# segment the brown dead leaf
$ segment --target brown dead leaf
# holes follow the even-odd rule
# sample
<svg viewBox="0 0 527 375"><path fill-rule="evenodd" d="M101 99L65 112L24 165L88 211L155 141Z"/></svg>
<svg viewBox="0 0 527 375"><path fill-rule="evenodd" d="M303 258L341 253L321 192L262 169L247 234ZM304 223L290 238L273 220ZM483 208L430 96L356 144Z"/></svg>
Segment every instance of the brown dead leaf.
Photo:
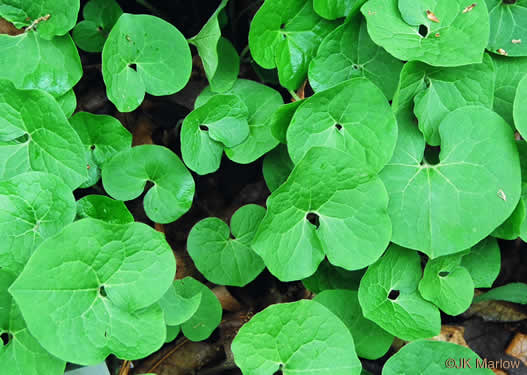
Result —
<svg viewBox="0 0 527 375"><path fill-rule="evenodd" d="M2 18L0 18L0 34L7 34L13 36L18 35L23 33L25 31L22 29L17 29L13 24Z"/></svg>
<svg viewBox="0 0 527 375"><path fill-rule="evenodd" d="M465 318L469 318L473 316L481 317L484 321L505 322L515 322L527 319L527 315L514 304L502 301L484 301L472 305L463 315Z"/></svg>
<svg viewBox="0 0 527 375"><path fill-rule="evenodd" d="M153 130L154 126L151 121L148 117L142 115L139 117L131 130L133 137L133 146L141 145L146 144L153 144L152 135Z"/></svg>
<svg viewBox="0 0 527 375"><path fill-rule="evenodd" d="M527 335L521 333L517 333L512 340L504 353L506 354L519 359L527 366Z"/></svg>
<svg viewBox="0 0 527 375"><path fill-rule="evenodd" d="M464 14L469 12L473 10L474 7L476 7L477 3L473 3L473 4L465 8L462 12Z"/></svg>
<svg viewBox="0 0 527 375"><path fill-rule="evenodd" d="M427 18L433 22L439 23L440 22L439 20L433 12L429 10L426 10Z"/></svg>
<svg viewBox="0 0 527 375"><path fill-rule="evenodd" d="M436 341L440 341L454 343L468 348L469 347L465 340L464 335L465 328L463 326L449 325L442 325L441 330L439 335L433 337L432 340Z"/></svg>

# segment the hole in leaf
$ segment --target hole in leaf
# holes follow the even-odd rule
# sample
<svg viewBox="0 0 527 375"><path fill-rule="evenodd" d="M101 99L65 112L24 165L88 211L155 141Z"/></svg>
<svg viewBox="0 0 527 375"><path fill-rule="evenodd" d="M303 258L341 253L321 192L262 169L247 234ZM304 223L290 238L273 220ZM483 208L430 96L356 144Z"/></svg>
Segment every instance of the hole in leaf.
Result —
<svg viewBox="0 0 527 375"><path fill-rule="evenodd" d="M204 125L201 125L199 126L200 130L204 131L208 131L209 130L208 126Z"/></svg>
<svg viewBox="0 0 527 375"><path fill-rule="evenodd" d="M434 165L438 164L440 160L439 161L440 146L434 146L426 145L424 152L424 156L421 165L427 164L430 165Z"/></svg>
<svg viewBox="0 0 527 375"><path fill-rule="evenodd" d="M320 225L319 216L315 213L310 212L306 215L306 219L313 225L318 229Z"/></svg>
<svg viewBox="0 0 527 375"><path fill-rule="evenodd" d="M398 290L390 290L390 291L388 295L388 299L392 300L392 301L396 300L399 296L400 295L400 291Z"/></svg>
<svg viewBox="0 0 527 375"><path fill-rule="evenodd" d="M106 287L102 286L99 288L99 292L101 296L106 297L107 297L107 292L106 294L105 288Z"/></svg>
<svg viewBox="0 0 527 375"><path fill-rule="evenodd" d="M423 24L421 24L420 26L419 24L418 32L421 37L426 38L428 34L429 31L427 26Z"/></svg>
<svg viewBox="0 0 527 375"><path fill-rule="evenodd" d="M29 139L29 134L26 133L19 137L15 139L15 142L18 143L26 143Z"/></svg>
<svg viewBox="0 0 527 375"><path fill-rule="evenodd" d="M360 68L360 66L356 64L352 64L352 69L355 70L359 70Z"/></svg>
<svg viewBox="0 0 527 375"><path fill-rule="evenodd" d="M135 71L137 71L137 67L135 63L131 64L128 66Z"/></svg>
<svg viewBox="0 0 527 375"><path fill-rule="evenodd" d="M449 275L451 273L447 271L442 271L437 274L441 277L445 277Z"/></svg>
<svg viewBox="0 0 527 375"><path fill-rule="evenodd" d="M104 29L100 26L97 26L96 30L99 32L102 32L103 30Z"/></svg>
<svg viewBox="0 0 527 375"><path fill-rule="evenodd" d="M106 330L104 332L104 337L108 337L108 334Z"/></svg>
<svg viewBox="0 0 527 375"><path fill-rule="evenodd" d="M91 145L90 148L90 150L93 150L97 147L95 145Z"/></svg>
<svg viewBox="0 0 527 375"><path fill-rule="evenodd" d="M335 128L339 131L342 129L342 125L338 124L335 124Z"/></svg>
<svg viewBox="0 0 527 375"><path fill-rule="evenodd" d="M12 337L10 333L5 332L1 334L0 337L2 341L4 346L7 346L11 340Z"/></svg>
<svg viewBox="0 0 527 375"><path fill-rule="evenodd" d="M283 30L285 29L285 23L283 23L280 25L280 29Z"/></svg>

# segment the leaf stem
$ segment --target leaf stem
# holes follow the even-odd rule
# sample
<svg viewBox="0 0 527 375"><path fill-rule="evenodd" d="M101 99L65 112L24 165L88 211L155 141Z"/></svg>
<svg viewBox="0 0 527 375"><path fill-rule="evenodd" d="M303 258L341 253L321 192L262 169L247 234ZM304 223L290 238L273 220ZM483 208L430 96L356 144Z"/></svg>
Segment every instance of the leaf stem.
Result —
<svg viewBox="0 0 527 375"><path fill-rule="evenodd" d="M295 101L300 101L301 99L294 90L288 90L290 94L294 100Z"/></svg>
<svg viewBox="0 0 527 375"><path fill-rule="evenodd" d="M35 28L40 22L47 21L51 16L52 15L48 14L47 15L39 17L32 22L25 30L26 33Z"/></svg>

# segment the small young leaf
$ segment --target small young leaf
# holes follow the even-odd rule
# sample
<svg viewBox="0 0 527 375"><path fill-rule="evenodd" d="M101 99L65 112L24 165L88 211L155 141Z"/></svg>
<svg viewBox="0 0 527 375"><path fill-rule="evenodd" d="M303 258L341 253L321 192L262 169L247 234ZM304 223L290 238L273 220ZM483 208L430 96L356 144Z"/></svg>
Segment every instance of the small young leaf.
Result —
<svg viewBox="0 0 527 375"><path fill-rule="evenodd" d="M448 315L456 316L464 312L470 307L474 294L474 283L468 270L460 265L464 253L458 253L429 260L426 265L422 279L419 284L419 292L423 298L433 303Z"/></svg>
<svg viewBox="0 0 527 375"><path fill-rule="evenodd" d="M114 224L124 224L134 222L134 218L126 206L122 201L117 201L102 195L88 195L77 201L77 214L76 212L77 219L89 218L89 217Z"/></svg>
<svg viewBox="0 0 527 375"><path fill-rule="evenodd" d="M488 237L471 248L469 255L465 255L462 260L461 265L470 272L475 288L490 288L500 272L501 259L501 255L497 240L491 237Z"/></svg>
<svg viewBox="0 0 527 375"><path fill-rule="evenodd" d="M485 293L478 296L474 297L473 303L478 303L478 302L494 300L504 301L522 304L527 304L527 284L518 282L516 283L511 283L492 289Z"/></svg>
<svg viewBox="0 0 527 375"><path fill-rule="evenodd" d="M0 123L8 128L7 136L0 129L0 137L5 141L12 141L7 144L0 144L0 179L5 179L31 170L49 172L62 178L71 189L78 188L87 178L86 160L84 154L78 152L83 148L81 141L76 133L71 127L58 103L52 96L41 90L17 90L10 81L0 80Z"/></svg>
<svg viewBox="0 0 527 375"><path fill-rule="evenodd" d="M175 292L180 296L188 299L201 294L201 301L198 308L191 318L181 324L181 328L184 335L191 341L201 341L207 339L218 326L220 324L222 316L222 310L221 305L214 293L206 286L191 277L184 277L186 278L174 281Z"/></svg>
<svg viewBox="0 0 527 375"><path fill-rule="evenodd" d="M195 185L192 176L176 154L164 147L156 145L141 145L122 151L114 156L110 161L104 164L102 172L103 185L105 189L113 198L125 201L134 199L141 195L148 181L155 184L147 193L144 198L144 206L146 214L151 220L157 223L169 223L176 220L190 209L194 195Z"/></svg>
<svg viewBox="0 0 527 375"><path fill-rule="evenodd" d="M419 340L406 345L394 355L388 359L383 368L382 375L399 375L408 372L408 369L412 369L412 373L419 374L449 375L454 372L475 375L494 375L493 371L481 365L478 368L477 361L483 364L483 360L469 348L452 343L440 341ZM467 361L472 367L466 367Z"/></svg>
<svg viewBox="0 0 527 375"><path fill-rule="evenodd" d="M72 89L68 91L63 95L56 98L57 101L61 107L66 117L69 118L72 116L75 111L77 105L77 101L75 93Z"/></svg>
<svg viewBox="0 0 527 375"><path fill-rule="evenodd" d="M181 151L184 162L190 169L201 175L208 174L214 172L219 168L224 148L237 146L246 140L249 135L248 114L248 109L244 102L236 95L214 95L204 104L198 107L186 117L181 128Z"/></svg>
<svg viewBox="0 0 527 375"><path fill-rule="evenodd" d="M5 374L14 375L42 374L53 375L63 375L66 363L47 352L29 332L20 312L17 306L13 301L7 290L14 280L15 276L2 268L0 271L0 332L8 334L9 342L3 344L0 341L0 362L2 365L2 370Z"/></svg>
<svg viewBox="0 0 527 375"><path fill-rule="evenodd" d="M396 89L403 63L390 55L382 48L373 43L368 34L365 19L359 14L337 28L324 39L318 50L317 54L309 66L309 81L312 88L317 92L327 89L351 78L358 77L365 77L369 79L379 87L390 101Z"/></svg>
<svg viewBox="0 0 527 375"><path fill-rule="evenodd" d="M356 13L364 3L367 0L313 0L313 6L316 13L322 17L329 20L334 20L338 18L345 17Z"/></svg>
<svg viewBox="0 0 527 375"><path fill-rule="evenodd" d="M217 49L218 51L218 66L216 72L210 81L209 79L211 89L215 92L224 92L232 88L238 77L240 66L240 58L236 50L232 44L228 39L222 37L219 41Z"/></svg>
<svg viewBox="0 0 527 375"><path fill-rule="evenodd" d="M266 212L264 208L257 205L251 204L240 207L231 217L231 230L222 219L211 217L202 220L195 225L190 232L187 242L187 250L197 268L207 280L219 285L244 286L254 279L264 268L263 260L252 250L250 245L258 227ZM234 238L229 238L231 232Z"/></svg>
<svg viewBox="0 0 527 375"><path fill-rule="evenodd" d="M84 20L78 23L73 30L73 38L78 47L88 52L101 52L108 35L114 25L122 14L122 10L118 3L114 0L89 0L83 8L83 14Z"/></svg>
<svg viewBox="0 0 527 375"><path fill-rule="evenodd" d="M102 166L112 158L116 153L130 148L132 144L132 135L117 119L111 116L103 115L97 115L85 112L79 112L70 119L70 123L79 136L84 146L84 150L89 168L88 169L88 179L79 187L84 188L92 186L98 182L100 178Z"/></svg>
<svg viewBox="0 0 527 375"><path fill-rule="evenodd" d="M294 90L298 88L306 78L309 64L323 38L337 26L335 22L328 21L318 16L313 9L313 0L266 0L252 20L249 35L249 44L252 56L256 62L264 68L269 69L277 67L279 76L280 84L288 89Z"/></svg>
<svg viewBox="0 0 527 375"><path fill-rule="evenodd" d="M231 88L224 94L236 95L244 102L248 109L248 113L249 135L246 140L237 146L225 149L226 156L236 163L245 164L251 163L278 145L278 141L272 134L270 125L270 119L277 109L283 104L283 100L280 94L272 88L253 81L242 79L238 79ZM197 108L204 105L215 95L209 86L200 94L196 100L195 107Z"/></svg>
<svg viewBox="0 0 527 375"><path fill-rule="evenodd" d="M286 137L287 130L290 124L292 118L295 112L304 100L298 100L293 102L281 105L274 113L271 118L270 123L271 130L274 137L284 144L288 143L287 142Z"/></svg>
<svg viewBox="0 0 527 375"><path fill-rule="evenodd" d="M291 160L285 145L279 145L265 156L262 169L263 175L268 189L272 192L277 189L280 185L286 181L294 166L293 162Z"/></svg>
<svg viewBox="0 0 527 375"><path fill-rule="evenodd" d="M489 18L485 3L481 2L470 12L463 13L463 9L471 4L473 0L445 0L439 1L421 0L411 1L389 0L370 0L360 9L367 21L369 34L373 41L398 59L409 61L421 61L433 66L459 66L481 62L488 41L489 31ZM435 17L427 17L427 12L423 11L429 4L433 4L428 11L433 13Z"/></svg>
<svg viewBox="0 0 527 375"><path fill-rule="evenodd" d="M359 303L357 291L345 290L326 290L315 296L314 301L322 304L337 316L348 328L354 339L355 348L359 357L373 360L382 357L389 349L393 341L394 337L385 331L376 324L363 316Z"/></svg>
<svg viewBox="0 0 527 375"><path fill-rule="evenodd" d="M192 60L189 46L183 35L174 26L159 18L149 15L135 15L124 13L119 19L112 29L104 46L102 54L102 70L108 97L120 112L130 112L137 108L143 100L145 92L156 96L173 94L181 90L189 80L192 67Z"/></svg>
<svg viewBox="0 0 527 375"><path fill-rule="evenodd" d="M9 79L18 89L40 89L46 91L56 97L66 94L80 79L82 75L82 66L78 52L70 36L55 37L51 40L42 39L39 33L29 32L14 36L0 34L0 78Z"/></svg>
<svg viewBox="0 0 527 375"><path fill-rule="evenodd" d="M404 340L413 340L435 336L440 332L441 321L438 309L432 304L422 298L417 289L422 274L419 253L392 244L382 258L368 268L360 283L358 295L360 304L364 315L367 319L371 320L390 333Z"/></svg>
<svg viewBox="0 0 527 375"><path fill-rule="evenodd" d="M375 172L379 172L390 159L393 153L397 138L397 127L395 118L386 98L378 88L368 80L364 78L354 78L325 91L320 92L305 100L295 113L287 132L287 141L289 154L296 165L310 148L319 146L330 147L349 153L354 159L364 165L368 165Z"/></svg>
<svg viewBox="0 0 527 375"><path fill-rule="evenodd" d="M342 268L331 265L331 263L325 259L319 266L316 272L309 277L302 280L302 282L307 289L314 293L319 293L325 290L332 289L343 289L358 290L360 281L366 269L354 271L348 271Z"/></svg>
<svg viewBox="0 0 527 375"><path fill-rule="evenodd" d="M527 56L527 29L523 20L527 17L527 0L510 1L496 0L485 0L489 9L490 27L490 37L487 48L492 52L499 53L498 50L504 50L508 56Z"/></svg>
<svg viewBox="0 0 527 375"><path fill-rule="evenodd" d="M0 242L0 268L12 271L17 274L21 271L37 246L45 239L52 236L61 231L63 227L72 222L75 216L75 201L70 188L59 178L51 174L39 172L27 172L0 182L0 232L3 238Z"/></svg>
<svg viewBox="0 0 527 375"><path fill-rule="evenodd" d="M73 28L77 20L77 16L80 8L80 0L11 0L0 3L0 16L12 23L18 28L33 25L41 36L47 39L51 39L57 35L63 35Z"/></svg>
<svg viewBox="0 0 527 375"><path fill-rule="evenodd" d="M361 159L357 160L339 150L314 146L295 167L287 181L271 194L267 201L268 210L254 238L253 248L263 259L270 272L283 281L299 280L312 275L326 254L332 264L351 270L364 268L377 260L387 247L391 236L391 225L386 210L388 199L385 188L380 180Z"/></svg>
<svg viewBox="0 0 527 375"><path fill-rule="evenodd" d="M167 326L166 329L167 329L167 333L165 343L168 343L173 341L179 334L181 330L181 327L179 326ZM146 375L156 375L154 374L143 374Z"/></svg>
<svg viewBox="0 0 527 375"><path fill-rule="evenodd" d="M393 226L392 242L423 252L432 258L462 251L473 246L488 235L513 212L519 199L521 179L518 154L512 130L500 116L483 107L463 107L452 112L444 118L439 128L441 147L438 164L426 159L424 139L412 122L399 121L399 134L398 143L392 159L380 174L390 196L389 211ZM419 219L408 221L410 217Z"/></svg>
<svg viewBox="0 0 527 375"><path fill-rule="evenodd" d="M496 72L496 80L494 106L494 110L508 122L511 126L515 124L517 128L523 127L514 122L513 115L513 108L515 100L515 97L520 80L524 77L527 71L527 57L510 58L497 55L492 56Z"/></svg>
<svg viewBox="0 0 527 375"><path fill-rule="evenodd" d="M176 263L170 247L162 234L142 223L112 224L92 219L83 219L68 226L59 234L44 241L30 259L23 271L8 290L20 308L30 331L47 351L58 357L67 361L85 365L100 363L112 352L120 358L133 359L143 358L161 347L165 340L166 330L162 311L157 302L169 288L175 275Z"/></svg>
<svg viewBox="0 0 527 375"><path fill-rule="evenodd" d="M302 373L341 375L359 375L361 371L361 364L355 353L355 347L352 336L342 321L325 307L316 302L308 300L301 300L296 302L271 305L257 314L241 328L232 343L232 350L236 364L240 367L244 375L271 375L280 369L284 375Z"/></svg>
<svg viewBox="0 0 527 375"><path fill-rule="evenodd" d="M167 326L178 326L187 321L196 313L201 303L202 295L201 291L195 291L195 294L189 295L192 293L179 289L180 292L184 291L184 295L179 295L177 286L182 282L175 281L160 300L159 303L164 313Z"/></svg>

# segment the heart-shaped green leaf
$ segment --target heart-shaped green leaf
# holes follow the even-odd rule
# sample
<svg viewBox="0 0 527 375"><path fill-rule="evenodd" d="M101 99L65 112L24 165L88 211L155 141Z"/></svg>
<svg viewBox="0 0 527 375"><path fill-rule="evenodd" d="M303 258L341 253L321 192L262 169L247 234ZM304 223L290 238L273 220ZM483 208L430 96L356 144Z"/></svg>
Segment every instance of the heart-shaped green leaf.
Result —
<svg viewBox="0 0 527 375"><path fill-rule="evenodd" d="M266 212L264 208L257 205L251 204L240 207L231 217L231 228L219 218L211 217L202 220L193 227L188 237L187 244L187 250L198 270L210 281L218 285L244 286L255 278L264 268L263 260L252 250L250 245L258 227ZM233 238L230 238L231 232Z"/></svg>
<svg viewBox="0 0 527 375"><path fill-rule="evenodd" d="M305 100L295 113L287 132L288 151L294 163L298 163L308 151L313 147L321 146L334 148L348 153L363 165L369 165L374 172L379 172L391 158L397 139L397 127L395 118L386 98L378 88L368 80L364 78L354 78L322 92L316 94Z"/></svg>
<svg viewBox="0 0 527 375"><path fill-rule="evenodd" d="M117 119L111 116L103 115L97 115L85 112L79 112L70 119L70 123L79 136L84 146L84 150L89 167L88 172L88 178L81 186L83 189L94 185L99 181L101 174L101 167L119 152L130 148L132 144L132 135Z"/></svg>
<svg viewBox="0 0 527 375"><path fill-rule="evenodd" d="M455 109L470 105L479 105L492 109L494 97L495 72L492 59L486 54L482 63L452 68L444 68L432 67L419 62L406 63L401 73L401 78L397 93L394 99L394 108L398 111L404 108L412 109L418 120L418 125L428 144L435 146L440 145L439 125L446 116Z"/></svg>
<svg viewBox="0 0 527 375"><path fill-rule="evenodd" d="M364 316L395 336L405 340L413 340L435 336L440 332L441 321L439 311L435 306L422 298L417 289L422 274L419 253L392 244L382 258L368 268L360 283L358 297Z"/></svg>
<svg viewBox="0 0 527 375"><path fill-rule="evenodd" d="M513 106L515 99L515 97L520 80L524 77L527 71L527 57L510 58L502 56L494 55L492 56L495 67L496 75L494 107L494 111L504 118L511 126L515 123L513 117Z"/></svg>
<svg viewBox="0 0 527 375"><path fill-rule="evenodd" d="M83 14L84 20L78 23L73 30L73 38L78 47L88 52L101 52L108 35L114 25L122 14L122 10L118 3L114 0L89 0L83 8Z"/></svg>
<svg viewBox="0 0 527 375"><path fill-rule="evenodd" d="M319 293L325 290L332 289L343 289L358 290L360 281L366 269L353 271L349 271L339 267L334 266L325 259L319 266L314 274L307 278L302 280L302 282L307 289L314 293Z"/></svg>
<svg viewBox="0 0 527 375"><path fill-rule="evenodd" d="M125 224L134 222L134 218L126 206L123 201L117 201L102 195L87 195L76 202L77 208L76 215L77 219L88 218L92 218L115 224Z"/></svg>
<svg viewBox="0 0 527 375"><path fill-rule="evenodd" d="M66 363L47 352L29 332L20 311L17 306L13 301L7 290L16 277L3 268L0 272L0 332L8 335L9 341L0 346L0 362L2 365L2 371L10 375L38 375L42 374L57 375L63 375Z"/></svg>
<svg viewBox="0 0 527 375"><path fill-rule="evenodd" d="M359 303L357 291L338 289L340 290L326 290L317 295L313 300L323 305L336 315L348 328L354 339L355 348L359 357L369 359L377 359L383 356L389 349L393 341L394 337L385 331L376 324L363 316Z"/></svg>
<svg viewBox="0 0 527 375"><path fill-rule="evenodd" d="M58 177L47 173L37 172L28 172L0 182L0 231L3 239L0 243L0 267L18 274L23 268L36 247L45 239L61 231L63 227L72 222L75 216L75 201L70 188Z"/></svg>
<svg viewBox="0 0 527 375"><path fill-rule="evenodd" d="M357 160L339 150L314 146L295 167L286 182L271 194L267 201L268 210L254 238L253 248L263 259L270 272L283 281L299 280L312 275L326 255L332 264L351 270L364 268L377 260L387 247L391 236L391 225L386 209L388 201L386 190L381 181L361 159Z"/></svg>
<svg viewBox="0 0 527 375"><path fill-rule="evenodd" d="M490 375L494 374L492 370L488 368L487 359L483 360L469 348L452 343L440 341L419 340L410 343L402 347L398 352L388 359L383 368L382 375L399 375L404 373L408 373L408 369L412 369L412 373L419 374L449 375L455 372L464 373L472 375Z"/></svg>
<svg viewBox="0 0 527 375"><path fill-rule="evenodd" d="M446 116L439 126L441 149L439 155L425 151L425 142L417 127L406 121L399 121L399 138L393 158L380 174L390 196L389 211L393 226L392 242L423 252L433 258L458 252L471 247L484 238L511 215L520 197L521 177L518 154L512 130L500 116L483 107L472 106L458 109Z"/></svg>
<svg viewBox="0 0 527 375"><path fill-rule="evenodd" d="M102 172L103 185L108 194L116 199L126 201L136 198L142 194L147 182L151 182L155 185L147 192L144 198L144 206L146 214L152 221L159 223L169 223L176 220L190 209L194 195L195 185L192 176L176 154L164 147L156 145L141 145L122 151L114 156L110 161L104 164Z"/></svg>
<svg viewBox="0 0 527 375"><path fill-rule="evenodd" d="M181 151L184 162L190 169L201 175L214 172L219 168L224 148L236 146L245 141L249 135L248 114L248 109L244 102L236 95L214 95L204 104L198 107L186 117L181 128Z"/></svg>
<svg viewBox="0 0 527 375"><path fill-rule="evenodd" d="M366 0L313 0L313 6L316 13L322 17L330 20L334 20L342 17L346 17L357 12Z"/></svg>
<svg viewBox="0 0 527 375"><path fill-rule="evenodd" d="M362 366L355 353L355 347L352 336L342 321L325 307L318 303L310 300L301 300L296 302L271 305L257 314L241 328L232 343L232 350L235 362L245 375L274 375L279 369L285 375L290 375L300 373L310 373L324 375L360 375Z"/></svg>
<svg viewBox="0 0 527 375"><path fill-rule="evenodd" d="M196 295L201 295L200 305L190 319L184 321L181 325L181 329L186 338L192 341L201 341L207 339L218 326L220 324L222 316L222 308L220 302L211 290L206 286L191 277L186 277L174 282L175 293L181 297L188 299L195 298Z"/></svg>
<svg viewBox="0 0 527 375"><path fill-rule="evenodd" d="M82 75L82 67L78 52L70 36L55 37L51 40L42 39L39 33L29 32L14 36L0 34L0 78L7 79L14 83L17 88L36 89L41 89L48 92L54 96L59 97L67 93L80 79Z"/></svg>
<svg viewBox="0 0 527 375"><path fill-rule="evenodd" d="M189 295L193 292L181 289L181 281L175 281L160 300L159 303L164 313L167 326L178 326L187 321L196 313L201 303L202 295L201 291L196 292L194 295Z"/></svg>
<svg viewBox="0 0 527 375"><path fill-rule="evenodd" d="M231 88L224 94L236 95L244 102L248 109L248 113L249 135L246 140L237 146L224 149L228 158L237 163L244 164L251 163L278 145L278 141L272 134L270 123L270 119L275 111L283 104L283 100L280 94L275 90L268 86L253 81L242 79L238 79ZM208 86L198 97L195 104L196 108L202 106L215 95Z"/></svg>
<svg viewBox="0 0 527 375"><path fill-rule="evenodd" d="M480 2L469 11L464 11L473 4L473 0L417 0L413 1L391 0L370 0L360 9L367 21L369 35L375 43L400 60L413 61L421 61L433 66L458 66L481 62L488 41L489 31L489 18L485 2Z"/></svg>
<svg viewBox="0 0 527 375"><path fill-rule="evenodd" d="M500 272L501 260L501 255L497 240L491 237L488 237L477 244L471 249L469 254L463 256L461 265L468 270L474 283L474 288L490 288Z"/></svg>
<svg viewBox="0 0 527 375"><path fill-rule="evenodd" d="M79 137L69 124L61 108L52 96L41 90L17 90L10 81L0 80L0 122L7 130L0 130L0 140L9 142L5 144L0 144L0 178L5 179L31 170L49 172L62 178L71 189L78 188L87 178L86 160L84 154L79 152L83 147Z"/></svg>
<svg viewBox="0 0 527 375"><path fill-rule="evenodd" d="M176 263L170 247L162 234L142 223L112 224L92 219L83 219L68 226L59 234L44 241L33 255L21 274L9 289L20 309L30 331L47 351L64 360L84 365L100 363L112 352L120 358L133 359L142 358L159 349L164 342L166 331L162 310L157 302L170 286L175 275Z"/></svg>
<svg viewBox="0 0 527 375"><path fill-rule="evenodd" d="M30 26L37 29L39 34L46 39L51 39L57 35L63 35L73 28L77 20L77 16L80 8L80 0L9 0L3 1L0 5L0 16L12 23L18 28L26 26Z"/></svg>
<svg viewBox="0 0 527 375"><path fill-rule="evenodd" d="M315 57L309 65L309 82L314 91L322 91L349 79L363 76L369 79L379 87L387 98L391 100L396 89L403 63L390 55L382 48L373 43L367 32L366 22L361 15L356 15L328 35L321 44Z"/></svg>
<svg viewBox="0 0 527 375"><path fill-rule="evenodd" d="M316 14L313 8L313 0L266 0L252 20L249 35L249 44L252 56L256 62L264 68L269 69L277 67L281 86L294 90L298 88L306 78L309 64L314 56L321 41L337 24L326 20Z"/></svg>
<svg viewBox="0 0 527 375"><path fill-rule="evenodd" d="M266 154L263 164L262 171L267 187L271 192L277 189L280 185L286 181L294 166L293 162L291 160L285 145L279 145L273 150Z"/></svg>
<svg viewBox="0 0 527 375"><path fill-rule="evenodd" d="M135 15L124 13L118 20L112 29L104 46L102 54L102 70L108 97L116 106L119 111L124 112L132 111L140 105L146 92L156 96L173 94L181 90L189 80L192 67L192 60L189 46L183 35L174 26L159 18L148 15Z"/></svg>
<svg viewBox="0 0 527 375"><path fill-rule="evenodd" d="M527 0L486 0L489 11L490 25L490 38L487 48L493 52L509 56L527 56L527 26L524 20L527 16Z"/></svg>
<svg viewBox="0 0 527 375"><path fill-rule="evenodd" d="M423 278L419 284L419 291L423 298L433 303L448 315L456 316L464 312L470 307L474 294L474 284L469 271L460 264L464 253L458 253L433 259L428 261L424 270Z"/></svg>

